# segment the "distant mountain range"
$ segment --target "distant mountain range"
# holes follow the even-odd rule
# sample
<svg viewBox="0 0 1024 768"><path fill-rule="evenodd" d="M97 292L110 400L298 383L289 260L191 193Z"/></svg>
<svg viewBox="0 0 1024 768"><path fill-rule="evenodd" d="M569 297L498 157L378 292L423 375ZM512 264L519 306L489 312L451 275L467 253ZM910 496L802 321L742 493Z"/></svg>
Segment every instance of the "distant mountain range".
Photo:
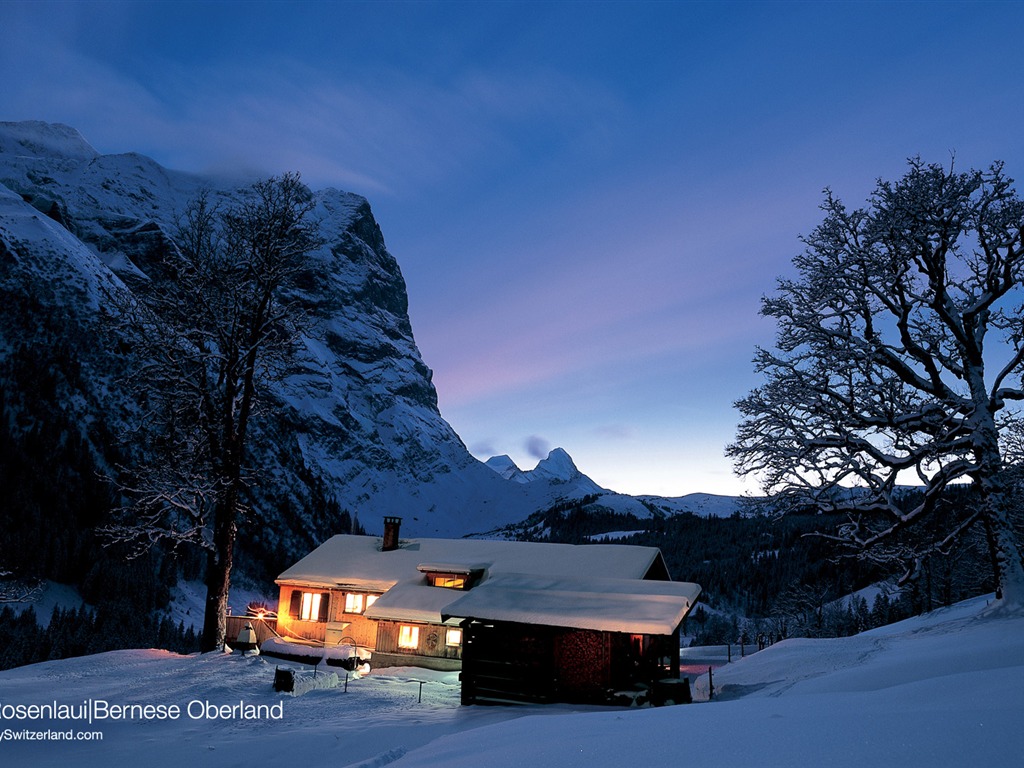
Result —
<svg viewBox="0 0 1024 768"><path fill-rule="evenodd" d="M728 517L737 512L741 503L739 497L699 493L694 493L679 497L665 497L650 495L631 496L603 488L579 470L570 456L564 449L556 448L532 470L523 470L507 455L492 456L485 464L506 479L522 484L536 484L561 490L560 499L577 499L594 495L599 497L594 503L618 512L631 513L641 518L651 517L653 511L669 515L683 513L691 513L701 516Z"/></svg>
<svg viewBox="0 0 1024 768"><path fill-rule="evenodd" d="M533 470L521 470L508 455L493 456L484 463L506 479L522 484L541 483L571 487L573 492L583 495L606 492L600 486L579 471L569 454L560 447L550 451L546 458L541 460Z"/></svg>
<svg viewBox="0 0 1024 768"><path fill-rule="evenodd" d="M404 280L364 197L332 188L313 192L324 246L314 254L319 278L300 297L306 309L320 320L317 335L304 338L301 355L272 394L272 403L259 422L250 463L258 477L250 502L262 523L249 533L248 546L262 553L273 551L286 558L301 554L336 531L339 511L350 512L372 533L386 514L402 515L404 535L457 536L487 531L520 520L563 499L599 494L603 505L649 517L652 507L667 513L732 514L737 499L696 494L676 499L625 496L601 488L578 470L566 451L556 449L534 469L523 471L506 456L478 462L439 412L430 370L422 359L413 335ZM133 447L121 437L134 403L123 386L116 346L133 342L102 329L114 297L125 297L159 270L162 253L171 248L175 217L202 188L223 204L238 200L245 183L172 171L139 154L100 155L73 127L39 122L0 123L0 384L11 433L26 435L57 413L74 425L102 466L117 446L130 458ZM33 373L47 372L53 386L40 392Z"/></svg>

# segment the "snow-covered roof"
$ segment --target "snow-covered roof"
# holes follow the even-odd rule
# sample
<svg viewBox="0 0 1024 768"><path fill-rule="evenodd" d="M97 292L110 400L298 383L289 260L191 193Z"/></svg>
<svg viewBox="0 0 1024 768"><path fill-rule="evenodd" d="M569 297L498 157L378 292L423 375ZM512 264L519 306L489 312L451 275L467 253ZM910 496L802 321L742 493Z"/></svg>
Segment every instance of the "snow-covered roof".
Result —
<svg viewBox="0 0 1024 768"><path fill-rule="evenodd" d="M464 563L421 563L417 565L417 570L423 573L439 573L468 575L480 571L486 570L489 564L485 563L470 564Z"/></svg>
<svg viewBox="0 0 1024 768"><path fill-rule="evenodd" d="M421 583L403 582L393 587L364 612L365 616L372 619L442 624L441 614L451 602L466 593L462 591L439 587L434 587ZM459 619L453 618L446 623L459 624Z"/></svg>
<svg viewBox="0 0 1024 768"><path fill-rule="evenodd" d="M463 539L420 539L402 540L399 549L381 552L381 538L368 536L336 535L279 575L277 582L332 588L346 588L384 592L400 581L423 578L417 567L423 564L440 563L448 567L461 564L465 568L486 568L488 576L515 573L582 579L603 578L642 579L656 562L664 569L664 562L658 548L620 545L579 545Z"/></svg>
<svg viewBox="0 0 1024 768"><path fill-rule="evenodd" d="M385 593L364 612L367 618L430 623L457 623L462 617L647 634L672 634L701 592L697 584L643 579L654 565L656 574L666 571L658 548L617 545L578 545L462 539L404 539L398 549L384 552L377 537L336 535L280 575L277 582L324 588L342 588ZM423 572L469 573L482 570L485 574L480 584L467 591L428 586Z"/></svg>
<svg viewBox="0 0 1024 768"><path fill-rule="evenodd" d="M443 618L457 617L628 633L667 635L673 633L694 604L701 591L697 583L603 578L594 579L558 578L521 574L506 574L489 579L479 586L462 594L441 612Z"/></svg>

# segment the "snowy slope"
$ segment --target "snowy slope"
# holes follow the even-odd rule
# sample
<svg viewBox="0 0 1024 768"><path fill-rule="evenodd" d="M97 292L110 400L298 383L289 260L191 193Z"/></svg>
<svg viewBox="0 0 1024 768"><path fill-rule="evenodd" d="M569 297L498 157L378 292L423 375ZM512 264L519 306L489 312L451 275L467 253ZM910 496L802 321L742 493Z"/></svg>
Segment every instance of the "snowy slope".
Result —
<svg viewBox="0 0 1024 768"><path fill-rule="evenodd" d="M662 497L643 495L636 498L652 505L668 514L690 513L703 517L730 517L741 509L742 500L740 497L726 496L704 493L694 493L679 497Z"/></svg>
<svg viewBox="0 0 1024 768"><path fill-rule="evenodd" d="M406 768L520 768L525 765L612 768L636 764L670 766L692 763L711 768L733 768L740 765L941 768L1019 765L1024 746L1024 617L984 617L985 600L976 600L851 638L786 641L715 671L716 701L658 709L575 709L563 706L459 707L457 674L398 668L350 682L349 687L315 691L297 698L271 691L274 664L258 658L216 654L182 657L159 651L124 651L0 671L0 738L25 730L89 730L102 732L102 742L3 741L0 750L11 764L42 766L94 766L144 764L157 768L187 764L196 768L273 763ZM92 699L117 704L177 705L184 710L192 700L222 705L283 703L281 720L202 719L96 722L91 726L12 718L12 706L51 703L77 704Z"/></svg>

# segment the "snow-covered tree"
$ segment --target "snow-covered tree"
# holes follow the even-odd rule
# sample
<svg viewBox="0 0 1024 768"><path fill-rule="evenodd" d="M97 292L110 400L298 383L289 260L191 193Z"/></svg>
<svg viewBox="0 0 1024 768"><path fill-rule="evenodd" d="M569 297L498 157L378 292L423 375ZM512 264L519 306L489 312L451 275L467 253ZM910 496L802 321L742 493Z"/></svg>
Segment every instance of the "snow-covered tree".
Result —
<svg viewBox="0 0 1024 768"><path fill-rule="evenodd" d="M43 589L43 583L37 579L27 580L14 578L12 573L0 567L0 603L25 602L37 602L42 595Z"/></svg>
<svg viewBox="0 0 1024 768"><path fill-rule="evenodd" d="M1024 607L1024 570L1011 516L1013 495L1020 489L1006 437L1019 418L1024 362L1024 206L999 163L984 171L961 171L913 159L905 176L895 183L880 180L864 208L850 210L826 190L823 222L804 240L805 250L793 260L797 277L779 280L777 293L763 300L762 314L776 319L778 332L775 350L758 349L754 365L767 381L736 404L742 416L735 442L726 449L740 474L756 476L781 509L803 504L849 516L836 539L866 557L909 564L908 577L929 553L949 551L967 531L980 525L987 539L1002 605ZM969 503L949 504L953 485L969 485ZM917 494L900 491L907 485L919 486Z"/></svg>
<svg viewBox="0 0 1024 768"><path fill-rule="evenodd" d="M305 319L297 302L288 299L298 277L309 268L307 255L321 244L311 215L314 199L295 174L256 183L242 200L221 210L203 193L186 208L160 270L164 274L139 290L141 300L123 311L139 344L135 357L142 362L132 375L143 416L141 433L149 436L151 462L119 479L127 501L116 524L107 529L114 539L147 547L158 541L199 543L207 549L207 596L201 647L204 652L221 647L225 640L227 603L237 527L245 511L245 489L251 470L247 465L250 422L270 380L282 375Z"/></svg>

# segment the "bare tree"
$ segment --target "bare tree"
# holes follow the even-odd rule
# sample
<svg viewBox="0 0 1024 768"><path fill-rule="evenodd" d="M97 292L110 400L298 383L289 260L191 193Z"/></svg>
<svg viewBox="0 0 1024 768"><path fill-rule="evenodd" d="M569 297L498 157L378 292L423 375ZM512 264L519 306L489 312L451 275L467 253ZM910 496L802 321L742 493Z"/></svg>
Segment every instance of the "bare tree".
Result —
<svg viewBox="0 0 1024 768"><path fill-rule="evenodd" d="M37 602L42 596L43 592L43 582L38 579L17 579L12 572L0 568L0 604L7 603Z"/></svg>
<svg viewBox="0 0 1024 768"><path fill-rule="evenodd" d="M736 404L742 416L736 441L726 449L740 474L755 475L781 508L808 504L849 516L836 539L866 557L909 564L908 577L929 553L948 551L969 529L980 525L987 536L1002 606L1024 607L1024 569L1010 516L1013 481L1002 435L1018 418L1024 350L1021 301L1024 296L1024 207L999 163L986 171L959 172L915 159L899 182L879 181L865 208L850 210L826 190L823 221L804 242L806 249L794 259L797 278L779 280L777 294L764 299L762 313L778 322L777 349L758 349L754 365L767 381ZM950 514L947 488L968 483L973 501ZM903 484L919 485L921 493L902 493Z"/></svg>
<svg viewBox="0 0 1024 768"><path fill-rule="evenodd" d="M124 314L138 344L139 365L132 377L140 402L142 433L149 436L151 462L123 474L120 483L126 502L108 533L117 541L134 543L140 551L159 541L202 544L207 550L207 594L201 650L221 648L225 639L227 602L238 523L243 517L251 418L266 392L266 383L280 376L296 345L305 317L299 305L287 298L297 276L308 268L307 255L322 243L310 215L314 198L295 174L256 183L242 201L224 211L212 204L209 194L200 194L185 210L162 268L166 275L152 284Z"/></svg>

